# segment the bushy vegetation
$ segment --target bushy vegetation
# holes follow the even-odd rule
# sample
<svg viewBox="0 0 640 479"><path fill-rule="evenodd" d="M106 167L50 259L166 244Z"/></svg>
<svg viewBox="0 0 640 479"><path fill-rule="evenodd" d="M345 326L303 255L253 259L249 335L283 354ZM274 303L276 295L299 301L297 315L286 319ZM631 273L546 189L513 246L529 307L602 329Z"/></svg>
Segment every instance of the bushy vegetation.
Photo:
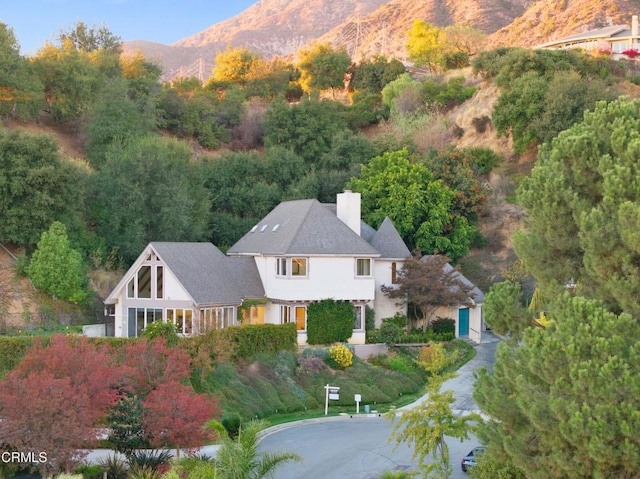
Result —
<svg viewBox="0 0 640 479"><path fill-rule="evenodd" d="M520 48L495 49L480 53L472 62L475 72L491 79L504 90L493 110L492 122L500 135L512 135L515 151L522 153L533 144L549 141L559 133L581 120L585 111L593 109L598 101L610 101L618 96L611 64L574 50L528 50Z"/></svg>
<svg viewBox="0 0 640 479"><path fill-rule="evenodd" d="M328 344L347 341L353 333L354 315L353 303L346 301L337 301L330 298L310 304L307 309L307 340L309 344Z"/></svg>

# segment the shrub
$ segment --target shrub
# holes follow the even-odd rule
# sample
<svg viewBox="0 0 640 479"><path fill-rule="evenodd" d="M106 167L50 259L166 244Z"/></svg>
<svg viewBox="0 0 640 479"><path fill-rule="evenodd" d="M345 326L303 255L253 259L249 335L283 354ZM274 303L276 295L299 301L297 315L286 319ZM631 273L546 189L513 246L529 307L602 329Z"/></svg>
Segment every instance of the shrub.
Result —
<svg viewBox="0 0 640 479"><path fill-rule="evenodd" d="M127 479L128 475L128 466L126 462L118 457L114 455L110 455L99 463L103 471L106 472L108 479Z"/></svg>
<svg viewBox="0 0 640 479"><path fill-rule="evenodd" d="M346 346L342 344L337 344L332 346L329 350L329 358L339 367L343 369L350 367L353 363L353 354L350 349Z"/></svg>
<svg viewBox="0 0 640 479"><path fill-rule="evenodd" d="M455 319L438 317L430 324L434 334L445 333L455 333Z"/></svg>
<svg viewBox="0 0 640 479"><path fill-rule="evenodd" d="M381 326L379 334L381 341L387 344L393 344L398 343L404 332L398 325L392 322L384 322Z"/></svg>
<svg viewBox="0 0 640 479"><path fill-rule="evenodd" d="M399 313L397 313L392 317L386 318L382 320L383 325L386 322L391 322L395 324L399 327L403 329L405 329L409 323L409 320L407 316Z"/></svg>
<svg viewBox="0 0 640 479"><path fill-rule="evenodd" d="M102 468L100 465L86 465L84 464L77 467L75 471L76 474L81 474L84 479L102 479L103 475Z"/></svg>
<svg viewBox="0 0 640 479"><path fill-rule="evenodd" d="M480 117L474 117L472 120L472 124L474 127L477 133L485 133L485 132L487 128L491 123L491 119L486 115L484 115Z"/></svg>
<svg viewBox="0 0 640 479"><path fill-rule="evenodd" d="M156 321L149 324L142 332L142 336L150 340L160 337L164 338L168 346L174 346L177 344L179 339L175 325L172 322Z"/></svg>
<svg viewBox="0 0 640 479"><path fill-rule="evenodd" d="M336 301L332 299L326 299L321 301L310 304L307 311L307 340L309 344L329 344L337 342L346 342L351 336L353 331L354 317L354 311L353 306L350 302L342 301Z"/></svg>

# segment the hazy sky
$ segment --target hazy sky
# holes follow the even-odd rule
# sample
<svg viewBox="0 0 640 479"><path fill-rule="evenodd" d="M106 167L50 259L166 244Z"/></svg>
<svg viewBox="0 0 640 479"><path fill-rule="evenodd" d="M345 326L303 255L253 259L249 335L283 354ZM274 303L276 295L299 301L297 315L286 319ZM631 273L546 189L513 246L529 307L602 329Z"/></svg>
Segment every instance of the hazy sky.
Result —
<svg viewBox="0 0 640 479"><path fill-rule="evenodd" d="M62 28L67 30L80 19L90 26L107 26L111 32L125 40L146 40L169 44L201 31L214 24L240 13L259 0L0 0L0 21L12 28L20 44L22 54L34 54L47 40L52 41Z"/></svg>

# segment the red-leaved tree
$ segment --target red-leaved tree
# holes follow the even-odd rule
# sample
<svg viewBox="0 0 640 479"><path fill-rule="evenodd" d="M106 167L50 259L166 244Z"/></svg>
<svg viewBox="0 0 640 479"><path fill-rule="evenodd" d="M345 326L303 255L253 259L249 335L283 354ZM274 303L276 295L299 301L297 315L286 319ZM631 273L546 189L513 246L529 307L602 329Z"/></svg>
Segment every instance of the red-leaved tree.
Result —
<svg viewBox="0 0 640 479"><path fill-rule="evenodd" d="M163 383L183 381L190 376L190 369L191 359L186 351L178 347L169 347L163 338L156 338L152 340L140 340L132 342L126 345L125 350L124 369L126 377L125 382L132 392L140 397L145 397Z"/></svg>
<svg viewBox="0 0 640 479"><path fill-rule="evenodd" d="M93 344L85 337L71 337L58 335L52 337L48 347L39 342L27 352L22 362L0 382L0 412L2 419L0 430L0 441L22 451L46 454L47 462L40 465L44 473L70 469L83 455L82 450L96 441L95 427L104 416L108 408L120 398L118 389L121 379L108 351Z"/></svg>
<svg viewBox="0 0 640 479"><path fill-rule="evenodd" d="M211 431L205 428L204 424L211 419L220 415L215 399L204 394L195 394L191 388L175 381L161 384L149 394L143 404L143 427L152 446L157 447L175 447L179 458L180 448L192 450L205 444L211 437Z"/></svg>

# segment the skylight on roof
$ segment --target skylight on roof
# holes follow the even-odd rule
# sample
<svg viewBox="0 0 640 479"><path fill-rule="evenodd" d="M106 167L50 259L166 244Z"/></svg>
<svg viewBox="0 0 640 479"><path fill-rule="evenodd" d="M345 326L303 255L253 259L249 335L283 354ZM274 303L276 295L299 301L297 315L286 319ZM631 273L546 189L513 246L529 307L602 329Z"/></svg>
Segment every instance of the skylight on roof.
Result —
<svg viewBox="0 0 640 479"><path fill-rule="evenodd" d="M255 232L258 227L257 223L250 231L251 233Z"/></svg>
<svg viewBox="0 0 640 479"><path fill-rule="evenodd" d="M280 225L278 224L277 224L272 228L272 232L276 232L278 229Z"/></svg>
<svg viewBox="0 0 640 479"><path fill-rule="evenodd" d="M264 224L260 230L260 232L264 232L268 227L268 226L266 223L265 226Z"/></svg>

